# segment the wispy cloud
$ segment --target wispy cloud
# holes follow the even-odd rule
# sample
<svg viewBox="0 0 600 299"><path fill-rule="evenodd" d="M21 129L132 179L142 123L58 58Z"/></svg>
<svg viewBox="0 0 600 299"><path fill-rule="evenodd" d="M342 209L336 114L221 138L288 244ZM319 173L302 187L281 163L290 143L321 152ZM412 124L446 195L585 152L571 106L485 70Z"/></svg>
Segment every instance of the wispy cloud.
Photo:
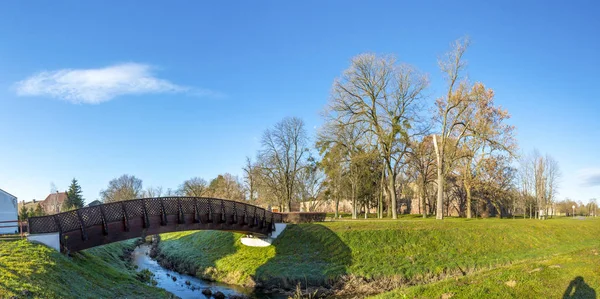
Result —
<svg viewBox="0 0 600 299"><path fill-rule="evenodd" d="M582 186L589 187L593 187L600 186L600 169L596 168L591 168L587 169L583 169L579 171L579 178Z"/></svg>
<svg viewBox="0 0 600 299"><path fill-rule="evenodd" d="M124 95L131 95L165 93L187 93L198 96L219 96L220 94L209 90L192 88L175 84L169 81L155 77L150 65L135 63L123 63L95 69L64 69L40 72L15 84L18 96L48 96L68 101L73 103L96 104L112 100L116 97Z"/></svg>

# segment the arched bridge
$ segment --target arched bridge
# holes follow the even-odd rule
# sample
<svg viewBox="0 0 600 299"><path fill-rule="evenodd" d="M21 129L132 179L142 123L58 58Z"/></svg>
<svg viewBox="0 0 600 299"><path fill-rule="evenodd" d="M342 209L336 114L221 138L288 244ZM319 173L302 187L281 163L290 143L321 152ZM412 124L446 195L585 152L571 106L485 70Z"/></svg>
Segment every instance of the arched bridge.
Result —
<svg viewBox="0 0 600 299"><path fill-rule="evenodd" d="M283 222L283 214L269 212L262 208L246 203L214 198L194 197L160 197L128 200L83 208L53 215L28 218L30 236L45 234L58 234L61 252L73 252L118 241L149 235L169 232L191 230L221 230L263 235L267 236L275 230L275 223Z"/></svg>

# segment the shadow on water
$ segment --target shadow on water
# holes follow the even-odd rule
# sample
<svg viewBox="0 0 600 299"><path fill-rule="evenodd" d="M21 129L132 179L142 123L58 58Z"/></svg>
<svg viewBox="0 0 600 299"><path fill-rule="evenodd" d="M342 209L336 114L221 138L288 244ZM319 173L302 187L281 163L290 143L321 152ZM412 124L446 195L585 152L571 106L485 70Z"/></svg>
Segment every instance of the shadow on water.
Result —
<svg viewBox="0 0 600 299"><path fill-rule="evenodd" d="M352 263L352 254L350 248L340 239L338 235L325 226L318 224L301 224L297 225L289 225L279 238L274 241L276 252L275 256L259 267L256 271L254 279L264 285L273 286L288 290L293 289L299 284L303 287L330 286L338 278L347 273L347 267Z"/></svg>
<svg viewBox="0 0 600 299"><path fill-rule="evenodd" d="M563 299L577 298L580 299L597 299L596 291L587 284L581 276L577 276L570 282L568 286L563 295Z"/></svg>

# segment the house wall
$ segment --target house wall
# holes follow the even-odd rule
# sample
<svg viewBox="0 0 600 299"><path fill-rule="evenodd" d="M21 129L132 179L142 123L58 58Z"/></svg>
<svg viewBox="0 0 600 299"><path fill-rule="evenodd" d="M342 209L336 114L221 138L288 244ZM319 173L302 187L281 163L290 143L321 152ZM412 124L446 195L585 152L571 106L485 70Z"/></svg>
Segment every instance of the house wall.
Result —
<svg viewBox="0 0 600 299"><path fill-rule="evenodd" d="M5 221L11 221L18 220L17 202L17 198L2 191L0 191L0 222ZM11 228L0 228L0 234L5 234L19 232L17 227ZM0 226L6 226L17 225L17 223L0 223Z"/></svg>

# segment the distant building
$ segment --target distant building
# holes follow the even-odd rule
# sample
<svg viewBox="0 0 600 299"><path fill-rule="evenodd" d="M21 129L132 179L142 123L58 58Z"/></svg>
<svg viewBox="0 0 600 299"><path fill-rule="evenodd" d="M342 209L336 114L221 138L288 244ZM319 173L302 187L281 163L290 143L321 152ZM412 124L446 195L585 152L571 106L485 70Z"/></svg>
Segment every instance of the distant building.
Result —
<svg viewBox="0 0 600 299"><path fill-rule="evenodd" d="M18 221L18 213L17 209L18 205L17 198L4 190L0 189L0 222L7 221ZM0 227L0 234L14 233L18 232L18 227L8 227L6 228ZM18 223L2 223L0 226L18 226Z"/></svg>
<svg viewBox="0 0 600 299"><path fill-rule="evenodd" d="M66 192L55 192L57 193L52 193L48 195L44 201L40 202L40 204L46 215L56 214L61 212L63 208L63 204L67 199L68 197Z"/></svg>
<svg viewBox="0 0 600 299"><path fill-rule="evenodd" d="M23 200L18 203L18 211L20 212L23 207L24 206L27 210L31 211L35 211L38 206L40 203L40 201L34 199L31 201L26 202Z"/></svg>
<svg viewBox="0 0 600 299"><path fill-rule="evenodd" d="M95 200L91 202L86 206L88 207L100 205L102 204L102 202L98 200Z"/></svg>

